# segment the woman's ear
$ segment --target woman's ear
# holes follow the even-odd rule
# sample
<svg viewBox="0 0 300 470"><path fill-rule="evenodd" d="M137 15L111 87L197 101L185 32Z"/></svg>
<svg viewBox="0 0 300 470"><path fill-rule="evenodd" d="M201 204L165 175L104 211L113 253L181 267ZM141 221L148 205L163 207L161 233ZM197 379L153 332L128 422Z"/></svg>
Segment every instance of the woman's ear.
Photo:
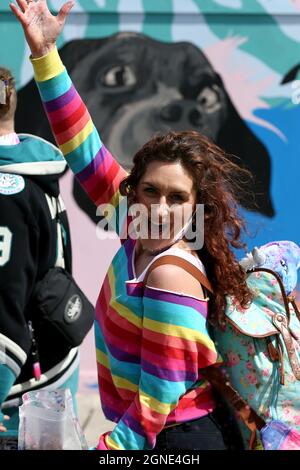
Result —
<svg viewBox="0 0 300 470"><path fill-rule="evenodd" d="M136 191L133 189L132 188L129 192L127 197L128 201L128 205L131 205L136 203L137 202Z"/></svg>

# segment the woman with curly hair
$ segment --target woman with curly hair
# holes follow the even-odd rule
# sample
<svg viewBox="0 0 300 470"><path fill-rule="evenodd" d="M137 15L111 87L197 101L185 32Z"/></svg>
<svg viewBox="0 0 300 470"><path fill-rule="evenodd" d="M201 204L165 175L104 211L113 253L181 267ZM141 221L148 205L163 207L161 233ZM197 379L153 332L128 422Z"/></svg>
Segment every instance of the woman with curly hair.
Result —
<svg viewBox="0 0 300 470"><path fill-rule="evenodd" d="M226 294L233 295L243 307L252 299L246 284L246 276L230 249L241 246L240 237L243 221L238 217L234 182L248 174L230 160L222 150L197 132L171 132L153 137L134 157L132 172L128 175L104 146L85 106L75 89L59 57L56 47L56 40L72 7L72 2L65 3L57 16L51 16L45 0L17 0L20 9L11 3L11 9L22 25L31 51L35 77L53 133L70 167L89 196L102 211L121 237L122 243L109 268L97 300L95 327L100 398L105 417L116 423L114 430L101 436L97 448L101 450L158 449L232 449L228 430L223 428L212 388L202 371L219 367L222 361L208 332L209 322L223 326ZM199 203L204 205L204 245L198 247L189 242L187 235L190 228L196 228L194 235L197 239L196 215ZM119 209L128 200L130 214ZM209 301L205 290L213 288L214 294ZM196 271L203 279L203 287L195 276ZM137 204L140 217L133 212ZM205 279L205 272L210 280L210 285Z"/></svg>

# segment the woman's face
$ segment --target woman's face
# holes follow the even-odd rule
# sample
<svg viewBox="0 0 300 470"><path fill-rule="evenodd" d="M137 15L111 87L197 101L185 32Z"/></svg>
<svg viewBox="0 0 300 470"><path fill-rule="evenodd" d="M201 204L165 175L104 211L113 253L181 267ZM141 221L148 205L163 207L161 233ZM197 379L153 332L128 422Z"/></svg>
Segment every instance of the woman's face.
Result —
<svg viewBox="0 0 300 470"><path fill-rule="evenodd" d="M171 163L153 161L148 165L146 170L139 182L136 189L136 198L135 202L143 208L141 220L144 230L140 230L141 234L139 238L142 239L142 243L145 248L156 250L162 249L169 244L184 225L189 220L196 205L196 192L193 179L186 169L179 162Z"/></svg>

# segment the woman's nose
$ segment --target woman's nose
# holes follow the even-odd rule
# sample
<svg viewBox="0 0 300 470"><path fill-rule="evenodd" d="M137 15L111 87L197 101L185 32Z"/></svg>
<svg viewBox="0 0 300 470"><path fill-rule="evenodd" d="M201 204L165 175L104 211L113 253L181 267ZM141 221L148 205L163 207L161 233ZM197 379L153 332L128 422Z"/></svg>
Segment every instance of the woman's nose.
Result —
<svg viewBox="0 0 300 470"><path fill-rule="evenodd" d="M154 211L154 218L157 223L163 223L169 216L169 207L165 200L164 198L164 200L160 200L158 204L155 204Z"/></svg>

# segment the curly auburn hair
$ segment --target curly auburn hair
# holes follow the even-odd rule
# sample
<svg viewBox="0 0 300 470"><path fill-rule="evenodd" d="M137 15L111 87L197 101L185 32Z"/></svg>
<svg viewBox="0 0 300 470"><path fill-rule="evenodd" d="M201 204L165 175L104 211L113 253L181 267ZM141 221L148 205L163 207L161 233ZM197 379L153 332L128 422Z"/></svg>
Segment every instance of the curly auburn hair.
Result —
<svg viewBox="0 0 300 470"><path fill-rule="evenodd" d="M193 179L197 197L196 202L204 204L205 235L203 248L197 252L199 257L205 265L208 277L214 290L214 294L209 304L209 321L213 324L225 327L225 319L226 295L232 295L241 307L246 308L252 300L252 294L246 283L246 275L237 260L231 248L242 248L247 246L241 240L241 232L246 229L245 221L238 215L238 194L247 193L243 187L251 177L251 173L234 162L237 157L229 155L203 135L195 131L186 131L184 132L170 132L163 135L157 134L134 155L132 172L120 183L120 192L130 199L150 162L156 161L173 163L178 162L186 169Z"/></svg>

